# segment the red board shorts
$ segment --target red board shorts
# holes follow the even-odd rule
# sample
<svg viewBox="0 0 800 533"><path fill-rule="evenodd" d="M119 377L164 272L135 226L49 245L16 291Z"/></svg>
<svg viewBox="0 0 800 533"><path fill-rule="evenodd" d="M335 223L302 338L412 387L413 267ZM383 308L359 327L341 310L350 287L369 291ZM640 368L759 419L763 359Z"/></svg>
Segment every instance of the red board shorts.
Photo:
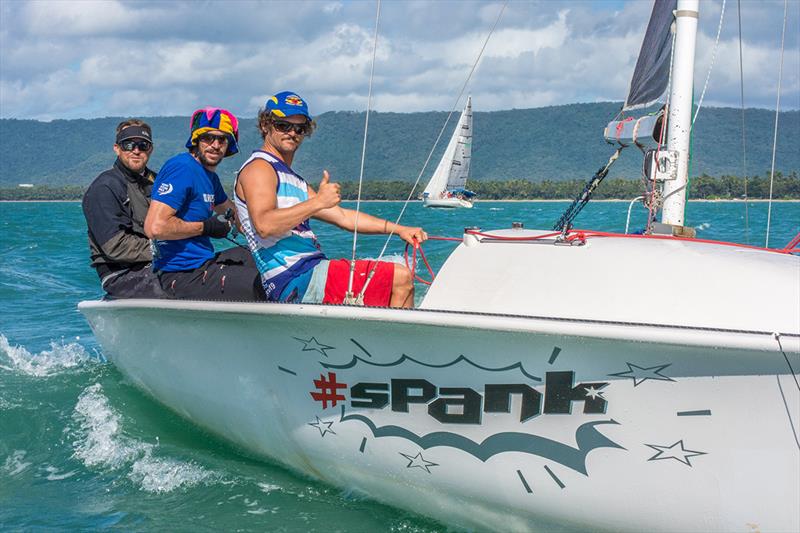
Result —
<svg viewBox="0 0 800 533"><path fill-rule="evenodd" d="M385 307L389 306L393 284L394 270L395 264L390 262L378 262L370 260L356 260L355 270L353 278L353 294L357 296L363 288L368 273L375 267L375 272L367 288L364 298L364 304L368 306ZM343 302L349 284L350 261L345 259L330 260L325 286L323 303L334 304L339 304Z"/></svg>

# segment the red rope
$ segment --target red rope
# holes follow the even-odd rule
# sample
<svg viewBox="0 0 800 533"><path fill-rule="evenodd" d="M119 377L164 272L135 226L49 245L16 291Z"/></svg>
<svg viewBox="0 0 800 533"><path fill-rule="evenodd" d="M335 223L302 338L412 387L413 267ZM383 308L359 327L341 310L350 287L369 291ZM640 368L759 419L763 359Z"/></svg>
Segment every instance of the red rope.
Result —
<svg viewBox="0 0 800 533"><path fill-rule="evenodd" d="M607 237L641 239L670 240L687 241L728 246L787 254L800 253L800 232L782 249L765 248L756 246L705 239L690 238L667 235L648 235L626 234L588 230L571 230L567 233L566 242L578 241L584 242L591 237ZM407 243L404 253L405 264L412 273L414 280L427 285L431 285L435 278L435 274L426 257L421 243L416 243L413 249L410 265L409 263L408 250L411 245ZM562 232L555 232L532 236L524 236L516 237L496 235L475 230L467 230L466 234L503 241L532 241L556 237ZM417 250L430 275L430 281L424 279L416 274L417 258ZM435 240L461 242L462 238L434 236L429 236L428 240Z"/></svg>
<svg viewBox="0 0 800 533"><path fill-rule="evenodd" d="M797 245L800 244L800 232L798 232L798 234L793 238L787 244L783 249L783 251L787 251L788 253L792 253L792 249L796 249Z"/></svg>
<svg viewBox="0 0 800 533"><path fill-rule="evenodd" d="M407 243L404 253L405 266L411 271L414 280L418 281L426 285L431 285L435 278L435 274L424 253L421 243L417 243L413 248L412 259L410 266L408 259L408 249L411 245ZM430 275L431 276L430 281L424 279L416 274L417 256L417 250L419 250L420 256ZM460 241L462 239L453 238L429 237L429 239L438 240L456 240Z"/></svg>

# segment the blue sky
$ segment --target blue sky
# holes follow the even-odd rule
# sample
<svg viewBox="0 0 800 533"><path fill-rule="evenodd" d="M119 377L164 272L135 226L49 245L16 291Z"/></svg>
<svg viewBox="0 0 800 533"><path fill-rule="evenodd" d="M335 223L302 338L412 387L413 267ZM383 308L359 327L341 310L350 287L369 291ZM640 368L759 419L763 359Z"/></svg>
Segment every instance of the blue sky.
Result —
<svg viewBox="0 0 800 533"><path fill-rule="evenodd" d="M269 94L293 89L309 101L312 112L365 110L376 5L370 1L263 2L246 0L144 1L38 1L4 0L0 4L0 117L46 119L116 116L188 115L196 108L208 105L226 107L241 116L253 116ZM477 111L624 99L652 4L649 0L541 1L511 1L469 87ZM383 0L373 94L374 110L399 112L449 110L503 2ZM775 108L783 0L741 0L746 106ZM737 0L727 0L722 35L704 105L740 106ZM790 0L783 74L782 109L800 109L799 0ZM698 97L710 63L723 0L701 0L696 75Z"/></svg>

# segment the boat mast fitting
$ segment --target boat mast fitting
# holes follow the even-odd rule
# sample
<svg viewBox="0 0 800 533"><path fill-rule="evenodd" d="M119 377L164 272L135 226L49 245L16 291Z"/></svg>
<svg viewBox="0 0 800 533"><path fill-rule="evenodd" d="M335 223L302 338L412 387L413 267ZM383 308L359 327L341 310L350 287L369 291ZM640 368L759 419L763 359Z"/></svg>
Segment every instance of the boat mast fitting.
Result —
<svg viewBox="0 0 800 533"><path fill-rule="evenodd" d="M683 226L686 197L686 188L688 181L689 153L692 119L693 77L699 6L699 0L678 0L675 16L676 32L674 51L674 64L671 87L667 138L669 150L678 153L678 167L675 179L665 181L663 193L664 201L662 212L662 223L674 226Z"/></svg>

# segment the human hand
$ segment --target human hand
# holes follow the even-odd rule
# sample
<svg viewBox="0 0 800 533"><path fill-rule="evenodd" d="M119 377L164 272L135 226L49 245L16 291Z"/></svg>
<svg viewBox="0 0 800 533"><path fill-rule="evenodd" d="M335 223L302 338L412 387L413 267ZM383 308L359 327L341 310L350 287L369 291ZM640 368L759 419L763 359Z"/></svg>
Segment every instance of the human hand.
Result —
<svg viewBox="0 0 800 533"><path fill-rule="evenodd" d="M223 238L227 236L231 227L229 220L223 215L215 214L203 221L203 229L201 235L204 236L208 236L214 238Z"/></svg>
<svg viewBox="0 0 800 533"><path fill-rule="evenodd" d="M341 202L340 187L339 183L330 183L329 171L325 170L317 192L316 198L321 205L323 209L333 207L337 205Z"/></svg>
<svg viewBox="0 0 800 533"><path fill-rule="evenodd" d="M402 239L416 248L420 243L428 239L427 233L420 227L399 226L395 233Z"/></svg>

